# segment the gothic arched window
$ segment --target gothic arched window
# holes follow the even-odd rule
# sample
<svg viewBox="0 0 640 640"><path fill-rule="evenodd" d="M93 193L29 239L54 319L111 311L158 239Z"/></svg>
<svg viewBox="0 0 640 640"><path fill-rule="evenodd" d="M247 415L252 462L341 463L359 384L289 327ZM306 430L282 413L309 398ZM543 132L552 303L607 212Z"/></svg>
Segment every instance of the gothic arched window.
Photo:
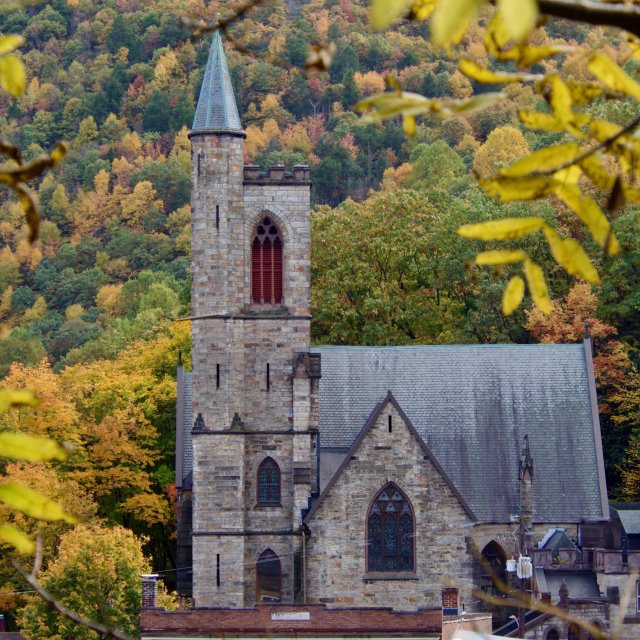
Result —
<svg viewBox="0 0 640 640"><path fill-rule="evenodd" d="M256 564L256 598L258 602L278 602L281 598L281 563L276 553L270 549L266 549L260 556Z"/></svg>
<svg viewBox="0 0 640 640"><path fill-rule="evenodd" d="M393 483L388 483L384 488L380 490L371 504L367 518L367 539L368 543L367 564L367 572L413 572L415 568L414 545L414 515L409 501L402 491Z"/></svg>
<svg viewBox="0 0 640 640"><path fill-rule="evenodd" d="M271 457L267 457L260 465L258 471L258 504L267 505L272 504L280 504L280 470L277 464Z"/></svg>
<svg viewBox="0 0 640 640"><path fill-rule="evenodd" d="M281 304L283 300L283 243L282 236L277 226L270 216L265 216L257 226L252 243L252 304Z"/></svg>

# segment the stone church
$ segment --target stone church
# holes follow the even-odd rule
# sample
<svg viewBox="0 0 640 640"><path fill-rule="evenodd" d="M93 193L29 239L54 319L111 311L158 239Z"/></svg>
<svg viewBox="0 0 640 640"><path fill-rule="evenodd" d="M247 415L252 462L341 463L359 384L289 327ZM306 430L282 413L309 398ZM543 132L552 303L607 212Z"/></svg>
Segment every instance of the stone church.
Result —
<svg viewBox="0 0 640 640"><path fill-rule="evenodd" d="M506 580L507 559L541 551L556 531L584 547L607 546L609 514L590 338L577 345L473 345L378 347L318 346L310 344L310 174L307 166L261 168L243 165L243 133L220 36L215 33L190 136L192 147L192 310L193 372L178 370L176 483L179 503L178 544L178 591L193 598L194 609L247 609L261 604L322 606L322 610L448 611L477 611L483 607L471 590L494 591L495 574Z"/></svg>

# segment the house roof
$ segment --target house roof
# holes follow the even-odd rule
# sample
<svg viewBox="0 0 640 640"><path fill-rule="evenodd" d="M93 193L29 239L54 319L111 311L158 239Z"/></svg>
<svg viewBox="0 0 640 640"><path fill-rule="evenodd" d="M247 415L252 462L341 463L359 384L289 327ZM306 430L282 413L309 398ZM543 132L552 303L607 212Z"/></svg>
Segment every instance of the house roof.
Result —
<svg viewBox="0 0 640 640"><path fill-rule="evenodd" d="M312 352L321 354L322 376L320 383L320 448L349 450L371 415L390 391L428 450L479 522L504 522L519 511L519 459L524 436L528 435L533 464L534 522L563 523L609 519L602 500L606 493L599 424L594 407L595 389L585 345L465 345L394 347L315 346ZM183 479L192 471L190 436L194 418L191 413L191 375L185 374Z"/></svg>
<svg viewBox="0 0 640 640"><path fill-rule="evenodd" d="M320 434L321 447L349 449L374 408L390 390L427 446L480 521L508 521L509 515L519 512L519 458L524 436L528 435L533 462L534 520L548 523L606 519L608 515L602 503L604 476L597 414L593 415L590 363L584 344L568 345L468 345L389 347L315 347L313 351L321 354L322 376L320 383Z"/></svg>
<svg viewBox="0 0 640 640"><path fill-rule="evenodd" d="M192 127L192 133L211 132L229 132L242 133L242 128L220 34L216 31L213 37Z"/></svg>
<svg viewBox="0 0 640 640"><path fill-rule="evenodd" d="M640 534L640 509L622 509L618 508L617 511L625 531L626 535L633 535Z"/></svg>

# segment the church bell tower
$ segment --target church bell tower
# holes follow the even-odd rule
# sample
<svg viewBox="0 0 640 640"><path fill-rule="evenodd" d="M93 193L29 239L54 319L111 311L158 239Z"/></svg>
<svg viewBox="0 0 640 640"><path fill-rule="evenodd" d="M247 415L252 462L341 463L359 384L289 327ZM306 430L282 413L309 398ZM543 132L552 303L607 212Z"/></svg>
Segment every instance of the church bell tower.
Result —
<svg viewBox="0 0 640 640"><path fill-rule="evenodd" d="M301 517L310 497L317 489L317 398L320 361L310 353L310 187L308 166L295 166L290 172L277 165L265 171L243 164L243 133L220 35L214 33L190 138L192 147L192 255L193 433L193 490L192 549L194 605L198 607L240 607L253 605L256 601L293 602L299 591L296 560L301 544Z"/></svg>

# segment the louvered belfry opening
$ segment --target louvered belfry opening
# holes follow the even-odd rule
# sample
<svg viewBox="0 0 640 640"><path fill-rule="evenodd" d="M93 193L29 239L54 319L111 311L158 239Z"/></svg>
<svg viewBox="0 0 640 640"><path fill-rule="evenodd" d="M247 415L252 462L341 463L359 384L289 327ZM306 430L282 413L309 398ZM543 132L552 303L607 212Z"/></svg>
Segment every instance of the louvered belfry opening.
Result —
<svg viewBox="0 0 640 640"><path fill-rule="evenodd" d="M257 226L252 245L252 303L257 304L282 304L283 300L283 242L281 234L277 226L270 217L265 216Z"/></svg>

